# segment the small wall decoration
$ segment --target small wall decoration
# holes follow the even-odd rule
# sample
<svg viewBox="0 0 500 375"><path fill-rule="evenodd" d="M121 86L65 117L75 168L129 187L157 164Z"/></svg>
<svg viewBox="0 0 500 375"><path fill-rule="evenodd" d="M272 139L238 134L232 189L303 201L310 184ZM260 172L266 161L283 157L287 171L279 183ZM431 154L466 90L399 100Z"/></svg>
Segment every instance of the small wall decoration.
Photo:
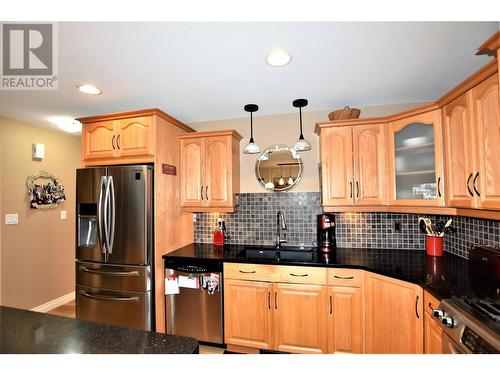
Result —
<svg viewBox="0 0 500 375"><path fill-rule="evenodd" d="M28 177L26 182L28 190L30 208L35 209L43 209L54 208L66 200L65 196L64 187L60 182L59 178L45 171L39 173ZM43 180L49 180L45 184L37 180Z"/></svg>

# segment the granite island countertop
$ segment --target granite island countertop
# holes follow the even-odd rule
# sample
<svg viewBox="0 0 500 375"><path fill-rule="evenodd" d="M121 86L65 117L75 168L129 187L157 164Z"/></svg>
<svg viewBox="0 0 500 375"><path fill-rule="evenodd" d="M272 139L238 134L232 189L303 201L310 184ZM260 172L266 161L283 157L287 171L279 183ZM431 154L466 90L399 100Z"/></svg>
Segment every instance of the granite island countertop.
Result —
<svg viewBox="0 0 500 375"><path fill-rule="evenodd" d="M135 354L193 354L198 353L198 343L194 338L181 337L105 324L57 316L25 310L0 306L0 353L7 354Z"/></svg>
<svg viewBox="0 0 500 375"><path fill-rule="evenodd" d="M286 265L311 266L361 269L421 285L426 290L439 299L455 297L471 297L500 299L500 283L495 280L475 271L470 265L468 260L446 252L442 257L427 256L425 251L417 250L373 249L339 248L333 252L326 254L314 250L297 253L293 251L282 250L279 258L270 258L259 257L257 250L246 251L246 249L266 248L270 250L275 250L273 246L243 245L226 245L222 248L212 244L194 243L178 249L163 256L166 263L169 259L189 262L189 259L200 259L210 262L254 263L261 264Z"/></svg>

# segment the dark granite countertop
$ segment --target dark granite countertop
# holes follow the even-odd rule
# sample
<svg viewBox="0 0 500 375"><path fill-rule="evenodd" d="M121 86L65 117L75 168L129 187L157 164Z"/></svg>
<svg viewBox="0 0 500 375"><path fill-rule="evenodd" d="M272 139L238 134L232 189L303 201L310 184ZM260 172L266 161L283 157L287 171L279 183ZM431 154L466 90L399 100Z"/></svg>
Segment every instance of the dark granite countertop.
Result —
<svg viewBox="0 0 500 375"><path fill-rule="evenodd" d="M370 249L340 248L330 254L324 254L314 250L307 252L301 252L281 250L280 259L259 258L257 250L249 251L244 250L251 248L262 248L275 249L269 246L259 246L225 245L223 249L210 244L194 243L181 248L164 256L166 262L170 259L181 260L198 259L209 262L229 262L311 266L353 268L361 269L418 284L439 299L454 297L471 297L500 299L500 283L473 270L466 259L447 253L442 257L435 257L427 256L425 251L416 250Z"/></svg>
<svg viewBox="0 0 500 375"><path fill-rule="evenodd" d="M74 319L0 306L0 353L9 354L59 354L63 353L84 354L190 354L198 353L198 343L195 339L169 335Z"/></svg>

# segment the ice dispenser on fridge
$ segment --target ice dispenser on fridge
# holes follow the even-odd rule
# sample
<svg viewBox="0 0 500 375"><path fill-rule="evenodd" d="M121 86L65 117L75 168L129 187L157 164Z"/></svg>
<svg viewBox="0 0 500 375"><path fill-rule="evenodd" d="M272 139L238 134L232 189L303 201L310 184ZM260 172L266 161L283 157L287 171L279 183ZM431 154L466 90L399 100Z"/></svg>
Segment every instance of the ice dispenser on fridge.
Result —
<svg viewBox="0 0 500 375"><path fill-rule="evenodd" d="M78 205L78 247L95 247L97 243L97 204L82 203Z"/></svg>

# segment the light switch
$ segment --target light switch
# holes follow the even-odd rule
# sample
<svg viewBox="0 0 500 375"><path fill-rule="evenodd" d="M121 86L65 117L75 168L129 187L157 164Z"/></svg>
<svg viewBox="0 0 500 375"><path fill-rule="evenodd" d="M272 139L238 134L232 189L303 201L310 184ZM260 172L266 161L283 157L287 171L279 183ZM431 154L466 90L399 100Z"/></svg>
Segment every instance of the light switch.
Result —
<svg viewBox="0 0 500 375"><path fill-rule="evenodd" d="M17 213L15 214L6 214L5 217L5 224L7 225L11 225L18 224L18 215Z"/></svg>
<svg viewBox="0 0 500 375"><path fill-rule="evenodd" d="M193 219L193 223L196 223L196 218L197 220L196 215L196 213L193 213L192 215Z"/></svg>
<svg viewBox="0 0 500 375"><path fill-rule="evenodd" d="M67 218L67 211L65 210L61 210L60 213L60 219L62 220L66 220Z"/></svg>

